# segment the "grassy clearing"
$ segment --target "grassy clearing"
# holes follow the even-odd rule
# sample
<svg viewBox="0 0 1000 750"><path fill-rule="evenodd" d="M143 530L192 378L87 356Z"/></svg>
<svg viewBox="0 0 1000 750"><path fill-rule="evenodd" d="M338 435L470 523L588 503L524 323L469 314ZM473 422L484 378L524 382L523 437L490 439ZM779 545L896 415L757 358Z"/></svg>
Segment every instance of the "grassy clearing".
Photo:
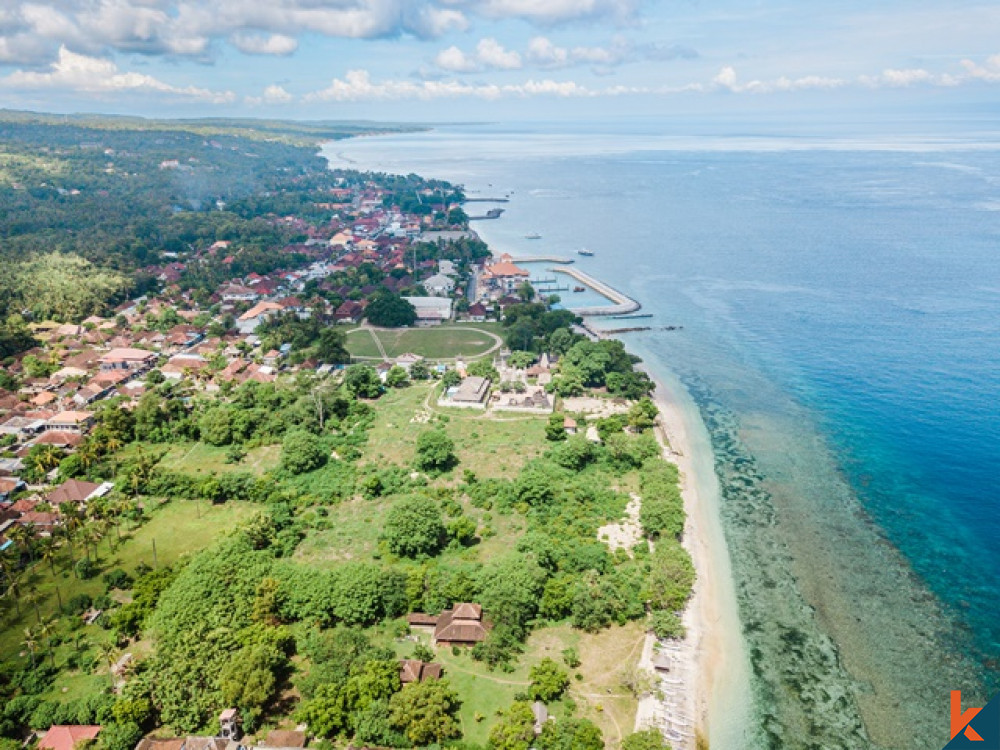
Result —
<svg viewBox="0 0 1000 750"><path fill-rule="evenodd" d="M474 660L466 649L460 649L457 655L449 648L437 649L435 658L444 668L446 677L462 698L463 702L459 716L466 741L485 745L491 727L496 721L496 710L511 705L517 692L525 692L530 684L530 669L545 658L551 658L568 670L572 678L568 694L576 704L576 716L589 719L600 727L608 747L618 747L623 737L632 732L638 701L620 685L622 673L638 664L645 632L639 623L631 623L623 627L612 627L595 634L585 633L564 625L537 630L529 637L523 654L512 672L491 671L482 663ZM582 662L576 670L565 667L561 651L571 647L578 651ZM401 657L412 657L414 643L396 641L392 645ZM556 718L567 715L567 708L562 700L548 708ZM425 645L429 645L429 634L421 632L415 636ZM582 681L573 677L577 672L582 676Z"/></svg>
<svg viewBox="0 0 1000 750"><path fill-rule="evenodd" d="M369 560L376 550L379 536L383 526L383 519L389 507L387 503L356 498L329 508L329 528L311 532L300 544L295 553L295 559L318 568L328 567L347 560Z"/></svg>
<svg viewBox="0 0 1000 750"><path fill-rule="evenodd" d="M417 436L426 429L442 425L455 444L460 463L458 469L472 469L480 477L512 477L526 461L541 454L549 447L543 435L548 416L522 415L496 417L479 410L459 409L436 406L435 384L421 383L387 393L375 406L380 415L369 434L365 457L368 461L379 464L387 463L408 464L413 460Z"/></svg>
<svg viewBox="0 0 1000 750"><path fill-rule="evenodd" d="M499 335L499 326L493 323L467 325L445 325L427 328L380 329L376 331L368 329L359 329L347 337L347 347L353 357L382 357L372 337L377 336L389 357L396 357L408 352L412 352L430 359L478 358L497 345L497 340L490 334Z"/></svg>
<svg viewBox="0 0 1000 750"><path fill-rule="evenodd" d="M123 530L123 543L111 552L109 542L115 538L115 531L109 532L109 539L97 545L101 571L121 567L131 574L141 562L152 566L153 560L152 548L155 539L158 565L170 565L182 556L199 550L209 545L217 535L257 511L255 506L234 503L216 506L188 501L176 500L150 510L150 520L134 531ZM0 623L0 658L6 659L23 651L24 629L37 625L39 613L44 622L57 615L58 605L57 589L65 604L75 594L85 593L94 596L104 593L104 586L99 575L87 581L77 580L69 570L69 552L64 547L55 563L55 576L47 564L37 564L26 572L22 585L23 592L36 592L38 597L37 612L22 593L20 616L8 599ZM103 639L104 632L95 626L85 628L88 638ZM77 558L82 557L82 550L76 549ZM60 633L65 626L60 624Z"/></svg>
<svg viewBox="0 0 1000 750"><path fill-rule="evenodd" d="M168 470L190 474L207 474L247 471L259 475L277 467L280 457L280 445L262 446L249 450L245 458L238 464L226 463L227 447L216 447L199 442L172 446L161 460L161 465Z"/></svg>

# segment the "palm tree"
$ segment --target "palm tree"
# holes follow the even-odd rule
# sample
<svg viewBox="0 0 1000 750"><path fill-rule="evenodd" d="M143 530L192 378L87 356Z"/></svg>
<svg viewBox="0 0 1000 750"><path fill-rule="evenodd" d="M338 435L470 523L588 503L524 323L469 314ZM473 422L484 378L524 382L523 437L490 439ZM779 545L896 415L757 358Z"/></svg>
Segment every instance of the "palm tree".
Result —
<svg viewBox="0 0 1000 750"><path fill-rule="evenodd" d="M40 634L45 638L46 643L46 647L49 653L53 670L55 667L55 653L51 641L51 636L55 630L57 620L55 618L51 618L40 624L39 629Z"/></svg>
<svg viewBox="0 0 1000 750"><path fill-rule="evenodd" d="M7 585L5 589L5 594L11 597L14 601L16 613L20 618L20 580L22 575L21 571L10 570L7 574Z"/></svg>
<svg viewBox="0 0 1000 750"><path fill-rule="evenodd" d="M30 656L32 670L35 666L35 651L37 647L37 640L34 632L30 627L24 629L24 638L23 643L29 652Z"/></svg>
<svg viewBox="0 0 1000 750"><path fill-rule="evenodd" d="M23 525L15 525L7 531L6 536L20 549L22 557L27 551L29 558L32 558L32 543L33 533L29 528Z"/></svg>
<svg viewBox="0 0 1000 750"><path fill-rule="evenodd" d="M32 589L24 596L25 602L34 608L38 624L41 624L42 620L40 612L39 603L42 599L41 595L36 589Z"/></svg>
<svg viewBox="0 0 1000 750"><path fill-rule="evenodd" d="M113 658L117 650L116 646L110 642L105 642L99 645L99 650L102 656L106 661L108 665L110 678L112 689L114 689L115 683L114 668L114 663Z"/></svg>
<svg viewBox="0 0 1000 750"><path fill-rule="evenodd" d="M57 553L57 548L53 539L50 537L39 540L39 558L44 562L49 562L51 573L55 578L55 560Z"/></svg>

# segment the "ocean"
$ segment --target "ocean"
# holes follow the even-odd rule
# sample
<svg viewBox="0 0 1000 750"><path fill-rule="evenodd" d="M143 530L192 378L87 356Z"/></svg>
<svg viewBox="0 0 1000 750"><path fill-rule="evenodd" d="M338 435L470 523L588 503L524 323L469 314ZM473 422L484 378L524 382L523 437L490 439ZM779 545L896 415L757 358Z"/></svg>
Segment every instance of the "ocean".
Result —
<svg viewBox="0 0 1000 750"><path fill-rule="evenodd" d="M948 691L961 688L965 705L982 705L1000 689L1000 496L995 480L1000 450L1000 136L981 122L863 123L831 133L828 126L686 120L669 122L446 126L428 132L336 142L324 149L332 165L439 177L464 184L472 197L510 197L501 219L474 223L496 253L572 255L577 266L639 300L653 330L621 335L653 371L680 380L695 403L711 439L721 490L720 513L732 561L739 611L750 667L754 715L737 740L713 738L712 748L941 748L948 740Z"/></svg>

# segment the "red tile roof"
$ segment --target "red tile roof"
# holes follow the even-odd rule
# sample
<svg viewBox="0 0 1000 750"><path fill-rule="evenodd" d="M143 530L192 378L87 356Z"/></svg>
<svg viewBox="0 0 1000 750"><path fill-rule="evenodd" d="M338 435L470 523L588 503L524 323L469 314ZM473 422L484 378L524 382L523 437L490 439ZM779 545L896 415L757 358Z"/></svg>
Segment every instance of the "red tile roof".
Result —
<svg viewBox="0 0 1000 750"><path fill-rule="evenodd" d="M84 725L53 725L39 742L37 747L41 749L58 750L73 750L76 743L82 740L95 739L101 730L102 726Z"/></svg>

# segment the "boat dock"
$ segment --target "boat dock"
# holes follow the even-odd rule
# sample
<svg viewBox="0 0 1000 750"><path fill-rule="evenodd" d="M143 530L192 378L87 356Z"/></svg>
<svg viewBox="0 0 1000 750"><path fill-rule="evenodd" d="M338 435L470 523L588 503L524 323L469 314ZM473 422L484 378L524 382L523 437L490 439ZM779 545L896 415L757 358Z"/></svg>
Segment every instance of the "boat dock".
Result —
<svg viewBox="0 0 1000 750"><path fill-rule="evenodd" d="M530 256L519 256L510 258L514 264L522 263L545 262L563 264L573 264L575 260L564 256L552 255L532 255Z"/></svg>
<svg viewBox="0 0 1000 750"><path fill-rule="evenodd" d="M573 312L581 316L616 316L636 312L641 308L640 303L603 282L576 268L551 268L546 270L553 272L566 274L610 300L615 304L608 306L576 307L567 307Z"/></svg>
<svg viewBox="0 0 1000 750"><path fill-rule="evenodd" d="M495 208L487 211L484 215L471 216L467 217L469 221L479 220L496 219L500 218L505 209L499 208Z"/></svg>

